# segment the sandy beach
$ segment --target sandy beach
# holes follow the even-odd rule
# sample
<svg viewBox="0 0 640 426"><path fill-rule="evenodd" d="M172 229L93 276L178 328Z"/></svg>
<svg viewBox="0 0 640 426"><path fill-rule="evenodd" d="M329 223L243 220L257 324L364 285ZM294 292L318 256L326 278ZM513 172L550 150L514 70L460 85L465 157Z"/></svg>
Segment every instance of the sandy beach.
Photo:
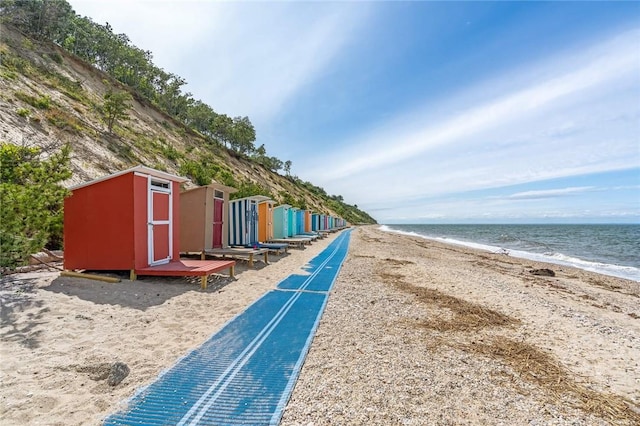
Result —
<svg viewBox="0 0 640 426"><path fill-rule="evenodd" d="M494 425L640 425L640 283L556 265L546 264L380 231L376 225L353 229L349 252L334 287L316 335L281 422L282 425L438 425L461 424ZM150 382L288 275L297 272L337 236L333 235L302 250L292 249L287 255L272 257L269 266L257 261L254 269L239 261L234 280L223 275L211 277L207 291L200 290L199 280L147 277L131 283L124 274L118 284L58 276L58 272L45 270L4 276L0 288L1 310L0 425L97 425L138 389ZM114 362L124 362L131 371L117 386L108 385L103 369ZM554 270L555 276L533 275L532 269Z"/></svg>

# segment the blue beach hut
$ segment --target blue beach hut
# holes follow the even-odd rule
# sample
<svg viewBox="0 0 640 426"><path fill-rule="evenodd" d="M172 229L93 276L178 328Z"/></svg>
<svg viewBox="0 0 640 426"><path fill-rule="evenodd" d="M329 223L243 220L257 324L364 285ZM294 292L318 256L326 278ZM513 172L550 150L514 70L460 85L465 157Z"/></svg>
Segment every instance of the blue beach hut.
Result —
<svg viewBox="0 0 640 426"><path fill-rule="evenodd" d="M288 211L288 221L287 236L289 237L293 237L297 232L297 212L299 209L294 207L290 207Z"/></svg>
<svg viewBox="0 0 640 426"><path fill-rule="evenodd" d="M282 239L288 237L289 210L292 206L285 204L273 207L273 239Z"/></svg>
<svg viewBox="0 0 640 426"><path fill-rule="evenodd" d="M234 246L248 246L258 244L258 204L269 199L269 197L257 195L229 201L229 245Z"/></svg>
<svg viewBox="0 0 640 426"><path fill-rule="evenodd" d="M297 210L296 213L296 235L301 235L305 233L305 218L306 210Z"/></svg>

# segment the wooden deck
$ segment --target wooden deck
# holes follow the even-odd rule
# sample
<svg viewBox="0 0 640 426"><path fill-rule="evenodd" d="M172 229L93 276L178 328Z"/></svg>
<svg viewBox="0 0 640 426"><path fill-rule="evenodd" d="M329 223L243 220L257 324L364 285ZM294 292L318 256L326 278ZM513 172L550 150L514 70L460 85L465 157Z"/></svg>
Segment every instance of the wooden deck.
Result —
<svg viewBox="0 0 640 426"><path fill-rule="evenodd" d="M300 238L304 239L308 238L312 240L310 241L315 241L318 239L318 235L304 234L297 234L292 237L293 238Z"/></svg>
<svg viewBox="0 0 640 426"><path fill-rule="evenodd" d="M311 244L311 238L286 238L282 239L275 239L269 240L269 243L285 243L289 245L291 247L297 247L302 248L306 244Z"/></svg>
<svg viewBox="0 0 640 426"><path fill-rule="evenodd" d="M201 289L207 289L207 277L216 272L228 269L230 277L234 277L235 260L194 260L184 259L176 261L172 261L166 264L151 266L145 268L137 269L131 271L131 280L135 280L138 275L143 276L201 276Z"/></svg>
<svg viewBox="0 0 640 426"><path fill-rule="evenodd" d="M277 254L275 255L280 255L282 252L287 253L289 246L289 244L285 243L275 243L272 242L268 243L259 243L259 247L268 249L271 252Z"/></svg>
<svg viewBox="0 0 640 426"><path fill-rule="evenodd" d="M210 249L205 250L202 254L203 260L206 256L210 256L233 257L248 257L248 266L253 268L254 262L254 256L262 254L264 257L264 263L268 265L268 254L269 250L266 248L257 248L231 247L226 248Z"/></svg>

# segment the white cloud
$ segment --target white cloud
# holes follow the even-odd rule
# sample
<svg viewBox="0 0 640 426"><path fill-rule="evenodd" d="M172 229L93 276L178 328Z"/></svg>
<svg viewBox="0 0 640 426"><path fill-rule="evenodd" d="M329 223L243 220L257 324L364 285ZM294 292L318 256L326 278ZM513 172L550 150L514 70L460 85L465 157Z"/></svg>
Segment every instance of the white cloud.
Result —
<svg viewBox="0 0 640 426"><path fill-rule="evenodd" d="M366 210L382 223L463 222L516 222L529 221L541 219L545 220L562 219L577 221L590 220L597 218L609 221L638 219L640 215L640 208L622 204L603 202L596 197L587 197L573 203L560 197L549 203L544 203L539 200L532 199L510 200L506 197L469 197L465 198L439 198L410 203L399 203L392 209L370 207Z"/></svg>
<svg viewBox="0 0 640 426"><path fill-rule="evenodd" d="M516 193L508 196L509 199L529 199L538 200L542 199L560 197L564 197L568 195L594 191L598 189L590 185L584 187L571 187L558 189L542 190L537 190L527 191Z"/></svg>
<svg viewBox="0 0 640 426"><path fill-rule="evenodd" d="M254 123L260 125L277 116L296 94L322 74L365 17L366 8L361 6L357 9L351 4L313 4L301 5L286 3L253 4L247 5L234 5L229 16L221 25L207 35L206 45L201 45L200 69L195 71L191 80L200 82L194 86L194 91L217 110L233 115L249 115ZM205 74L211 76L207 80Z"/></svg>
<svg viewBox="0 0 640 426"><path fill-rule="evenodd" d="M277 116L296 93L324 72L326 67L367 18L369 6L365 4L336 3L254 2L230 2L139 0L114 1L84 0L72 0L71 4L78 14L90 16L97 23L111 22L116 33L125 32L137 47L152 51L155 63L166 70L185 78L188 84L184 89L211 106L217 111L231 116L248 115L256 127Z"/></svg>
<svg viewBox="0 0 640 426"><path fill-rule="evenodd" d="M565 73L543 81L533 82L528 86L463 111L439 123L429 122L428 114L412 115L408 118L399 117L382 130L376 129L375 134L365 135L349 152L350 159L334 166L330 179L341 179L368 170L404 161L442 145L451 144L477 137L478 133L496 129L548 110L557 109L557 102L566 102L565 98L582 100L587 92L601 97L601 90L608 90L609 85L616 86L622 81L637 84L640 71L640 56L637 52L637 43L640 36L640 31L631 31L592 49L584 55L573 58L574 68L567 71L565 60L556 67ZM423 110L433 109L430 103ZM502 79L509 79L508 75Z"/></svg>
<svg viewBox="0 0 640 426"><path fill-rule="evenodd" d="M640 31L633 31L619 36L574 57L530 68L530 75L555 75L542 81L538 80L489 101L469 107L467 101L481 93L498 92L498 88L469 88L470 96L454 96L450 103L436 106L426 105L420 114L401 116L377 130L361 137L353 146L343 149L339 158L334 155L325 161L315 158L297 166L301 176L365 208L371 208L384 203L405 203L421 198L572 176L636 168L640 162L638 125L640 118L640 105L637 100L640 95L640 55L636 49ZM522 76L501 75L496 81L523 80ZM439 107L444 111L458 111L456 115L444 116ZM315 168L313 163L322 164L323 168Z"/></svg>

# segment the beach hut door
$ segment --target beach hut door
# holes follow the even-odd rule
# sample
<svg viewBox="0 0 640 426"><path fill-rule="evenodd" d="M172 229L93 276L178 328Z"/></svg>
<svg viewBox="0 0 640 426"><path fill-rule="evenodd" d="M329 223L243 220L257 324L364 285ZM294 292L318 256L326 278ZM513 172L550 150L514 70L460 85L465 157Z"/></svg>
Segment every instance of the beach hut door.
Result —
<svg viewBox="0 0 640 426"><path fill-rule="evenodd" d="M149 176L148 181L148 239L149 265L157 265L167 263L171 260L172 248L172 203L171 182L155 178Z"/></svg>
<svg viewBox="0 0 640 426"><path fill-rule="evenodd" d="M224 201L222 198L218 198L217 199L217 193L214 199L213 222L213 248L223 248L223 215ZM222 197L222 193L219 194Z"/></svg>
<svg viewBox="0 0 640 426"><path fill-rule="evenodd" d="M256 244L258 241L258 218L257 203L253 201L250 204L250 210L246 213L248 213L248 228L249 236L248 243L252 244Z"/></svg>

